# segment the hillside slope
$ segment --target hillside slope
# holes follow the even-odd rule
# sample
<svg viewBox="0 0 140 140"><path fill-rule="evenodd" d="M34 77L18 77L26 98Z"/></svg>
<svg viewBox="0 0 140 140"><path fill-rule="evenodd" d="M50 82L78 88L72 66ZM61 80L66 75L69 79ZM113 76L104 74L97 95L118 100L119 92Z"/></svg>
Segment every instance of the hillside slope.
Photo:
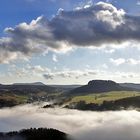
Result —
<svg viewBox="0 0 140 140"><path fill-rule="evenodd" d="M1 133L0 134L0 140L57 140L55 139L60 140L68 140L67 136L68 135L60 131L53 129L40 128L36 129L30 128L32 129L28 129L22 130L18 132Z"/></svg>
<svg viewBox="0 0 140 140"><path fill-rule="evenodd" d="M18 85L12 84L14 85L0 85L0 93L1 93L9 91L12 93L13 93L17 94L22 95L22 94L27 95L31 93L36 93L40 92L53 93L57 92L59 89L57 88L45 85L29 85L31 84Z"/></svg>
<svg viewBox="0 0 140 140"><path fill-rule="evenodd" d="M130 88L121 86L117 83L113 81L107 80L92 80L91 82L90 80L88 84L74 89L70 91L70 94L75 96L76 95L83 95L89 93L100 93L104 92L117 91L131 91L134 89Z"/></svg>

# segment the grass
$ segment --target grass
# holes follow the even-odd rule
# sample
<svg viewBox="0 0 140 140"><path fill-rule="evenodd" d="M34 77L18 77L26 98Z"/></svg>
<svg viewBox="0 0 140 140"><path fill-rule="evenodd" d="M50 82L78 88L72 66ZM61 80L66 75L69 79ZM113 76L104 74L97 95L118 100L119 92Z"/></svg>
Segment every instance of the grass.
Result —
<svg viewBox="0 0 140 140"><path fill-rule="evenodd" d="M87 103L91 103L102 104L104 100L105 101L113 101L125 98L131 97L140 96L140 92L132 91L114 91L110 92L102 93L98 94L94 94L94 93L83 96L77 96L72 98L68 103L68 104L71 103L75 102L84 101Z"/></svg>
<svg viewBox="0 0 140 140"><path fill-rule="evenodd" d="M18 104L26 103L28 99L28 97L26 96L13 95L9 95L8 94L0 96L0 99L3 100L8 101L12 101Z"/></svg>
<svg viewBox="0 0 140 140"><path fill-rule="evenodd" d="M17 102L22 103L26 103L28 99L28 97L26 96L16 96Z"/></svg>

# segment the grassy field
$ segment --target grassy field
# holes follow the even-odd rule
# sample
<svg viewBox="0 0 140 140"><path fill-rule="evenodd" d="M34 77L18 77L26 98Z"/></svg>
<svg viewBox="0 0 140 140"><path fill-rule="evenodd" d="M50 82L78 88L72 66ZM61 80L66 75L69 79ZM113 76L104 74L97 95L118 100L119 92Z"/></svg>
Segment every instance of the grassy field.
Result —
<svg viewBox="0 0 140 140"><path fill-rule="evenodd" d="M0 100L11 101L12 101L18 104L26 103L28 99L28 97L26 96L10 95L7 94L5 95L0 96Z"/></svg>
<svg viewBox="0 0 140 140"><path fill-rule="evenodd" d="M87 103L91 103L102 104L104 100L105 101L113 101L125 98L131 97L140 96L140 92L132 91L111 91L113 92L109 92L98 94L89 94L85 96L80 96L72 97L72 98L68 103L68 104L71 103L75 102L84 101Z"/></svg>

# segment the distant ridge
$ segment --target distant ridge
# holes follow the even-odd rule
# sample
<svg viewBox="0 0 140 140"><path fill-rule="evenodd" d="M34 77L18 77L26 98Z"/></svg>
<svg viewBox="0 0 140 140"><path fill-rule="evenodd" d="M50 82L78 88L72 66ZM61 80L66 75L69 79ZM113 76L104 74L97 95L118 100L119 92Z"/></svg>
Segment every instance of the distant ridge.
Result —
<svg viewBox="0 0 140 140"><path fill-rule="evenodd" d="M140 90L140 84L132 83L120 83L120 86L131 88L138 90Z"/></svg>
<svg viewBox="0 0 140 140"><path fill-rule="evenodd" d="M35 82L33 83L13 83L13 85L35 85L33 86L37 85L41 86L41 85L45 86L45 84L41 82Z"/></svg>
<svg viewBox="0 0 140 140"><path fill-rule="evenodd" d="M27 95L25 94L36 93L42 92L51 93L55 93L61 90L57 89L59 88L52 87L44 84L40 82L36 82L34 83L17 83L10 85L0 85L0 91L4 93L5 91L9 91L14 93L16 94L20 94L20 95L22 94Z"/></svg>
<svg viewBox="0 0 140 140"><path fill-rule="evenodd" d="M121 86L120 84L110 80L91 80L93 81L89 81L88 84L74 89L69 92L73 95L77 94L77 95L81 94L79 95L83 95L87 93L99 93L113 91L120 91L124 90L129 91L135 90L134 89L126 87Z"/></svg>
<svg viewBox="0 0 140 140"><path fill-rule="evenodd" d="M65 91L70 90L83 86L81 85L49 85L49 86L57 88L64 90L67 90Z"/></svg>

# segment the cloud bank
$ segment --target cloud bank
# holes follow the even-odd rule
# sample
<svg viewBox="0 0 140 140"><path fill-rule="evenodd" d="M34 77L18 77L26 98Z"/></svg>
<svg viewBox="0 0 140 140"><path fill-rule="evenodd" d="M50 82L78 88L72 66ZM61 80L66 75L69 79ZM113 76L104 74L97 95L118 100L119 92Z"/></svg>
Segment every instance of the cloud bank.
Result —
<svg viewBox="0 0 140 140"><path fill-rule="evenodd" d="M45 74L43 74L43 77L48 80L49 79L53 79L57 77L66 78L76 78L77 79L81 77L88 76L94 76L98 74L99 72L97 70L93 70L87 69L82 71L80 70L68 70L53 72L49 72Z"/></svg>
<svg viewBox="0 0 140 140"><path fill-rule="evenodd" d="M6 131L17 130L25 128L36 127L48 127L55 128L70 134L72 135L74 139L79 140L106 140L129 140L127 139L134 140L139 140L140 138L139 132L140 124L140 112L134 111L136 110L130 111L119 111L111 112L113 111L105 112L97 112L70 110L57 108L53 109L42 109L38 106L34 105L23 105L25 106L21 106L10 109L1 109L0 112L0 131Z"/></svg>
<svg viewBox="0 0 140 140"><path fill-rule="evenodd" d="M8 37L0 37L0 63L7 63L20 57L26 59L30 58L32 55L45 53L50 50L53 51L62 52L70 49L74 47L99 47L105 44L116 44L121 43L125 41L130 41L132 40L139 41L140 37L140 16L135 16L129 15L122 9L118 9L110 3L101 2L94 4L86 5L83 7L78 7L71 11L65 11L61 8L58 12L52 19L48 20L43 16L39 17L35 20L32 20L31 23L21 23L13 28L6 28L5 31Z"/></svg>
<svg viewBox="0 0 140 140"><path fill-rule="evenodd" d="M132 66L140 64L140 60L138 59L128 58L130 59L120 58L116 59L110 58L110 62L111 62L117 66L122 65L120 64L125 64L134 65Z"/></svg>

